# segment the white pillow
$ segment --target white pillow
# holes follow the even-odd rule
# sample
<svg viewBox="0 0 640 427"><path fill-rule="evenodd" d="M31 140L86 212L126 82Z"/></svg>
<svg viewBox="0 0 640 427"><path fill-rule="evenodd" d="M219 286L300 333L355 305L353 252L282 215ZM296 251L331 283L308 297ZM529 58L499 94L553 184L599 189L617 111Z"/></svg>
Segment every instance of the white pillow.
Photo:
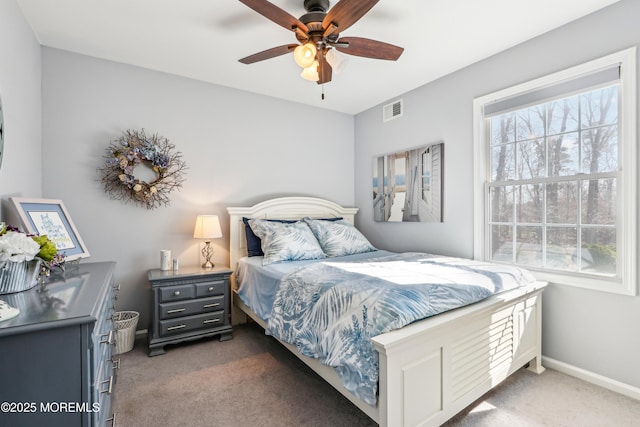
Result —
<svg viewBox="0 0 640 427"><path fill-rule="evenodd" d="M341 256L373 251L377 249L349 222L345 220L332 221L318 220L307 218L304 219L320 244L325 254L330 257Z"/></svg>
<svg viewBox="0 0 640 427"><path fill-rule="evenodd" d="M298 221L294 223L283 223L275 222L259 219L253 219L248 221L249 225L253 231L261 240L261 247L264 254L263 265L284 261L290 261L327 258L308 225L302 221Z"/></svg>

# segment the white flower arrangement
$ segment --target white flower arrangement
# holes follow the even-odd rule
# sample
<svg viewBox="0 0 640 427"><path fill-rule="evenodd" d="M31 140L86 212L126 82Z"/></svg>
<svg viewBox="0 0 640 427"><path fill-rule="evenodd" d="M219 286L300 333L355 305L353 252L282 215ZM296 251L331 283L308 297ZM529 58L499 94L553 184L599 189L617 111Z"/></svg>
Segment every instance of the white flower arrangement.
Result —
<svg viewBox="0 0 640 427"><path fill-rule="evenodd" d="M32 238L23 233L12 231L7 231L4 235L0 235L0 261L22 262L33 260L40 251L40 245Z"/></svg>
<svg viewBox="0 0 640 427"><path fill-rule="evenodd" d="M19 263L31 261L35 259L40 259L40 276L49 276L52 268L57 267L61 268L65 262L65 257L64 253L59 253L54 243L45 235L32 235L22 232L17 227L7 226L4 222L0 222L0 267L4 266L8 263Z"/></svg>

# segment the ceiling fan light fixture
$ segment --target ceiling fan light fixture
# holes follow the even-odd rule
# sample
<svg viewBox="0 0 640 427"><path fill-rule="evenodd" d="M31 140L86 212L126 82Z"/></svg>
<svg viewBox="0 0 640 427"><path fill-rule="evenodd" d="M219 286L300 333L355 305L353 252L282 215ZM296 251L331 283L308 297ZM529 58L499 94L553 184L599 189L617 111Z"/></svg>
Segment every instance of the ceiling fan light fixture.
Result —
<svg viewBox="0 0 640 427"><path fill-rule="evenodd" d="M306 69L312 65L316 59L317 49L314 43L309 42L302 45L297 46L294 51L294 59L297 64L301 67Z"/></svg>
<svg viewBox="0 0 640 427"><path fill-rule="evenodd" d="M347 61L344 55L340 54L334 49L329 49L325 55L327 61L332 68L334 72L339 73L344 69Z"/></svg>
<svg viewBox="0 0 640 427"><path fill-rule="evenodd" d="M311 66L307 67L302 71L301 75L304 79L316 82L319 80L319 75L318 71L319 63L316 59L312 64Z"/></svg>

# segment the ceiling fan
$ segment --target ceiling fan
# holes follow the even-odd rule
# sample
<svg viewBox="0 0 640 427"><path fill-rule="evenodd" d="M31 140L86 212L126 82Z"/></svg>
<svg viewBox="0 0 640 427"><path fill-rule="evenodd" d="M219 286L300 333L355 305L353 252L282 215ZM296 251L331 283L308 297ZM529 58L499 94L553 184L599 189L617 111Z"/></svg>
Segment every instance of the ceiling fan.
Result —
<svg viewBox="0 0 640 427"><path fill-rule="evenodd" d="M307 13L297 19L282 9L266 0L239 0L244 4L279 25L294 32L299 44L289 44L276 47L242 58L239 62L249 64L269 59L289 53L293 51L295 61L303 68L302 77L322 84L332 81L332 65L337 68L339 60L335 54L334 49L346 54L375 59L397 60L403 52L403 48L379 41L357 37L340 37L339 33L350 27L366 14L379 0L341 0L329 10L330 0L304 0L304 7Z"/></svg>

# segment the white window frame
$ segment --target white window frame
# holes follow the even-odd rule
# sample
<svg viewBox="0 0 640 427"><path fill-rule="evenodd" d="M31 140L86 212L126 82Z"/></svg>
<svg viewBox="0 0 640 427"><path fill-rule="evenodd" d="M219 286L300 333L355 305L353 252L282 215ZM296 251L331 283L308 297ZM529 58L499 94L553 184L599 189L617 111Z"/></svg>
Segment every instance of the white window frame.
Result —
<svg viewBox="0 0 640 427"><path fill-rule="evenodd" d="M613 278L581 273L561 272L530 268L537 279L560 284L627 295L637 295L637 196L638 186L637 175L636 102L637 94L636 47L628 49L555 73L474 99L473 105L474 151L474 258L480 260L488 260L489 229L487 220L489 215L488 192L488 183L490 179L490 156L487 120L484 113L484 107L489 104L586 75L613 66L620 65L619 134L619 167L617 219L617 233L618 255L616 261L619 266L617 277Z"/></svg>

